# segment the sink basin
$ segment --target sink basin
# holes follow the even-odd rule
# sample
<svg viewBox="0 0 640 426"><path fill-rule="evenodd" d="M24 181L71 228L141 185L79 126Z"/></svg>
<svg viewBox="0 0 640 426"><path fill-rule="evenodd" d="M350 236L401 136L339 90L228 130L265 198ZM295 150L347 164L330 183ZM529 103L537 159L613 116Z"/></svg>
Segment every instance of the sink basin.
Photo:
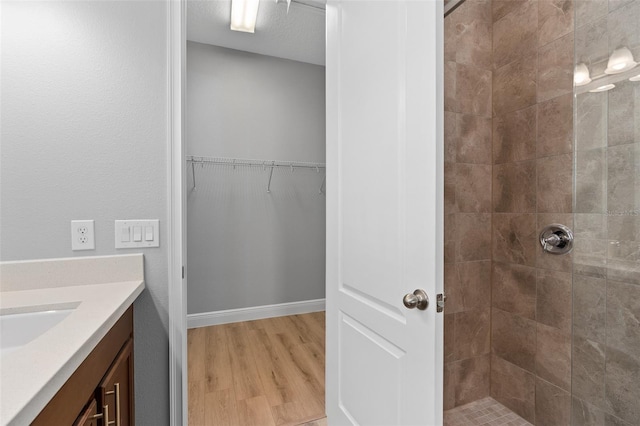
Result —
<svg viewBox="0 0 640 426"><path fill-rule="evenodd" d="M60 309L32 312L9 314L4 314L0 315L0 356L3 356L20 348L38 337L59 323L76 309L74 307L69 309Z"/></svg>

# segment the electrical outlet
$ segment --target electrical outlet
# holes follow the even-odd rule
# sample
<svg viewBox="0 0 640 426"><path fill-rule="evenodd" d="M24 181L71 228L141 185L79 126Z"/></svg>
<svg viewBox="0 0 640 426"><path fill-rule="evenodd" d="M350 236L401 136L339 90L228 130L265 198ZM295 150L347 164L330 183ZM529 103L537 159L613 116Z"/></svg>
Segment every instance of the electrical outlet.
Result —
<svg viewBox="0 0 640 426"><path fill-rule="evenodd" d="M84 250L91 250L95 249L94 220L73 220L71 223L71 237L72 249L73 251Z"/></svg>

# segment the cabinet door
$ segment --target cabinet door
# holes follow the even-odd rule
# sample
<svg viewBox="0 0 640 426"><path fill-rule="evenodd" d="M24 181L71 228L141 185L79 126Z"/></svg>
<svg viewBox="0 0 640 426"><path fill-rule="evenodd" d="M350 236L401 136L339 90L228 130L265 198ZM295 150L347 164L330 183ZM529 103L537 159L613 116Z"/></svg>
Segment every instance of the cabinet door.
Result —
<svg viewBox="0 0 640 426"><path fill-rule="evenodd" d="M135 425L134 418L133 400L134 396L133 383L133 340L129 339L118 355L100 384L97 393L99 400L101 406L107 406L108 408L110 426L131 426Z"/></svg>
<svg viewBox="0 0 640 426"><path fill-rule="evenodd" d="M96 418L98 413L97 408L97 402L95 398L90 402L73 424L75 426L98 426L98 418Z"/></svg>

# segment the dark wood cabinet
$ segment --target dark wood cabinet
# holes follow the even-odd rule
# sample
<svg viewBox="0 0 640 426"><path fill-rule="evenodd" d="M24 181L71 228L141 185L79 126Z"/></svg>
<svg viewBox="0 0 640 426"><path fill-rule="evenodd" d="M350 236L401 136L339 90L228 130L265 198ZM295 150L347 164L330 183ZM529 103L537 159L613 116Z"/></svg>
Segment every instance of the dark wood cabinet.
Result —
<svg viewBox="0 0 640 426"><path fill-rule="evenodd" d="M32 424L36 426L64 425L83 426L134 426L134 406L133 333L133 310L131 306L121 317L35 419Z"/></svg>

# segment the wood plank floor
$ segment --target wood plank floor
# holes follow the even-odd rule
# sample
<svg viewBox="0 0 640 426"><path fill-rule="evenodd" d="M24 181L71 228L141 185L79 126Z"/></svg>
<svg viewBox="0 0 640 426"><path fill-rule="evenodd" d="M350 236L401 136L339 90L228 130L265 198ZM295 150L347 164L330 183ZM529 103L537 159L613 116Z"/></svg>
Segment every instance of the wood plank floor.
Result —
<svg viewBox="0 0 640 426"><path fill-rule="evenodd" d="M188 375L189 397L188 417L190 426L270 426L293 425L326 426L324 399L325 385L324 378L325 358L325 312L318 312L309 314L297 315L192 329L188 330Z"/></svg>

